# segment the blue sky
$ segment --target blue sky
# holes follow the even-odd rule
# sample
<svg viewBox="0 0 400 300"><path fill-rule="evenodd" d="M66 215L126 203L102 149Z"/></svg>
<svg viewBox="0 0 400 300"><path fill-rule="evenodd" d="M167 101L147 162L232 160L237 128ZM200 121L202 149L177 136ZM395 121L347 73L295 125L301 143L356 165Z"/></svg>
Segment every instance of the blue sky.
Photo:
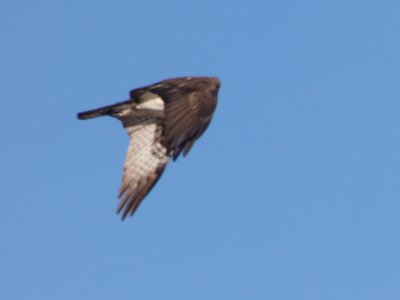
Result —
<svg viewBox="0 0 400 300"><path fill-rule="evenodd" d="M1 130L0 289L0 299L239 299L313 300L400 299L400 153L399 131L400 25L398 1L210 1L26 1L4 1L0 4L1 58ZM170 164L157 186L147 197L134 217L123 222L115 214L117 196L128 139L119 122L108 117L84 122L76 120L77 112L127 99L129 90L170 77L186 75L219 76L222 81L219 104L212 124L187 157Z"/></svg>

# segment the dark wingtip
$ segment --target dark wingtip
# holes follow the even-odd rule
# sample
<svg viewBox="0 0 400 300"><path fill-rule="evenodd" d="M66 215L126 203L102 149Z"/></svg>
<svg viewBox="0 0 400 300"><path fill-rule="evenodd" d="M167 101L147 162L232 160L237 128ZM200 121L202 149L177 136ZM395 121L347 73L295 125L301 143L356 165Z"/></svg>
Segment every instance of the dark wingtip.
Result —
<svg viewBox="0 0 400 300"><path fill-rule="evenodd" d="M125 214L122 214L121 218L121 222L123 222L125 219L127 215L128 214L123 213Z"/></svg>
<svg viewBox="0 0 400 300"><path fill-rule="evenodd" d="M127 216L128 214L126 210L124 210L121 215L121 222L123 222ZM117 213L118 216L120 214L123 208L124 207L119 207L117 210L116 214Z"/></svg>

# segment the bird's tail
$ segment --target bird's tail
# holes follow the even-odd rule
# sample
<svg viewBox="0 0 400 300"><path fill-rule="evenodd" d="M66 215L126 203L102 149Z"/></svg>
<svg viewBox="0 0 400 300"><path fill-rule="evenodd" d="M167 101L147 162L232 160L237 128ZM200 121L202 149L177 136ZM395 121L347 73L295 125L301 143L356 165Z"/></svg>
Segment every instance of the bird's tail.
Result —
<svg viewBox="0 0 400 300"><path fill-rule="evenodd" d="M85 120L97 117L110 115L115 114L123 110L132 105L132 100L127 100L129 101L126 101L107 106L83 112L77 114L77 118L81 120Z"/></svg>

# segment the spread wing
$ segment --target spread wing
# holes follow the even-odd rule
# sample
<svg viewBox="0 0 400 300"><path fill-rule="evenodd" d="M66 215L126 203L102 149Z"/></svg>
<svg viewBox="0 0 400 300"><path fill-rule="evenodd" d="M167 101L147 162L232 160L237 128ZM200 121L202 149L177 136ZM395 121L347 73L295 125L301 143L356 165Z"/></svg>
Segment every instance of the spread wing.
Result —
<svg viewBox="0 0 400 300"><path fill-rule="evenodd" d="M124 165L124 173L119 193L120 202L117 211L119 214L122 210L122 220L129 214L133 215L136 210L143 199L150 191L162 174L169 160L167 155L165 146L161 144L162 126L153 120L149 119L148 122L144 121L126 128L130 137L130 141Z"/></svg>
<svg viewBox="0 0 400 300"><path fill-rule="evenodd" d="M172 80L165 81L148 89L154 93L158 94L163 100L165 104L164 111L164 137L163 142L172 156L174 161L182 151L185 157L197 139L202 135L209 125L216 107L217 101L217 90L212 85L208 85L201 89L203 82L199 81L197 86L193 78L187 78L187 81L180 79L176 81Z"/></svg>

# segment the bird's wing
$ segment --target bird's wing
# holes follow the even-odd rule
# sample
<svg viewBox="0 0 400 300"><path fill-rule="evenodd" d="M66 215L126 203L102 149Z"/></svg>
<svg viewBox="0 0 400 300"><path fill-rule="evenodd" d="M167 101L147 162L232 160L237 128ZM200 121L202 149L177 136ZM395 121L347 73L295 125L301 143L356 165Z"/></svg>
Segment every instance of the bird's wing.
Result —
<svg viewBox="0 0 400 300"><path fill-rule="evenodd" d="M194 143L204 132L210 123L217 104L217 95L207 86L202 89L195 85L196 82L178 79L164 81L152 86L148 87L149 92L159 95L164 102L164 137L163 142L168 150L168 154L172 154L174 161L183 150L184 157L188 153ZM131 91L132 97L136 91Z"/></svg>
<svg viewBox="0 0 400 300"><path fill-rule="evenodd" d="M185 96L178 95L180 96L170 98L166 103L165 107L164 132L164 143L168 149L173 149L173 157L175 160L183 150L183 153L185 157L195 142L204 132L210 124L216 105L216 99L211 99L212 96L204 92L192 92Z"/></svg>
<svg viewBox="0 0 400 300"><path fill-rule="evenodd" d="M129 214L133 215L141 202L150 191L162 174L169 160L165 146L161 142L162 126L156 122L144 122L146 121L125 128L130 136L130 141L124 165L124 173L119 193L120 202L117 211L119 214L122 210L122 220Z"/></svg>

